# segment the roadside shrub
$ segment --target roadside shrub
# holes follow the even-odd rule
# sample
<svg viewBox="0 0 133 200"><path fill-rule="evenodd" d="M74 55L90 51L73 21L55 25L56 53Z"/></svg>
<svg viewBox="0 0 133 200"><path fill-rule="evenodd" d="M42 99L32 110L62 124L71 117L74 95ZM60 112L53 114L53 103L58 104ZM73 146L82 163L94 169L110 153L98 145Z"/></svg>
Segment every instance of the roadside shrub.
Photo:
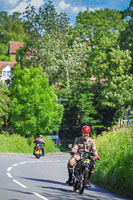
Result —
<svg viewBox="0 0 133 200"><path fill-rule="evenodd" d="M3 153L33 153L33 149L35 145L33 142L34 138L33 137L25 138L19 135L13 134L14 135L4 134L0 134L0 152ZM44 137L42 138L46 141L46 145L44 145L44 149L45 153L52 152L56 152L60 151L57 147L56 149L56 145L53 140L50 139L46 137Z"/></svg>
<svg viewBox="0 0 133 200"><path fill-rule="evenodd" d="M104 133L100 136L98 136L95 140L99 154L101 158L101 161L96 163L96 169L93 177L93 181L102 186L113 191L118 193L129 197L133 196L133 190L132 192L133 184L133 144L133 129L129 128L129 129L125 128L124 129L120 129L115 132L112 131Z"/></svg>

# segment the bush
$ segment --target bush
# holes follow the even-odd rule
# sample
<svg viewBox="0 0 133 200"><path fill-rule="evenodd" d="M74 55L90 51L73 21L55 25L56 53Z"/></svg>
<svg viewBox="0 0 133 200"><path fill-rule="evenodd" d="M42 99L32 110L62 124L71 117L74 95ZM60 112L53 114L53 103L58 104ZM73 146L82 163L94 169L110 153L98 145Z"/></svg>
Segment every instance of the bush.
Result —
<svg viewBox="0 0 133 200"><path fill-rule="evenodd" d="M96 169L93 177L93 181L102 186L115 192L117 192L122 195L128 196L129 197L133 196L133 190L132 192L133 184L133 154L133 129L129 129L125 128L126 129L120 129L115 132L112 132L114 131L104 133L96 139L96 143L99 154L102 160L96 164Z"/></svg>
<svg viewBox="0 0 133 200"><path fill-rule="evenodd" d="M33 149L35 145L33 142L34 138L33 137L25 138L19 135L13 134L14 135L5 134L1 134L0 137L0 152L2 153L6 153L4 152L9 153L9 152L12 153L33 153ZM46 146L45 144L44 149L45 153L52 152L56 152L60 151L57 147L56 149L56 144L50 139L46 137L42 138L46 141Z"/></svg>

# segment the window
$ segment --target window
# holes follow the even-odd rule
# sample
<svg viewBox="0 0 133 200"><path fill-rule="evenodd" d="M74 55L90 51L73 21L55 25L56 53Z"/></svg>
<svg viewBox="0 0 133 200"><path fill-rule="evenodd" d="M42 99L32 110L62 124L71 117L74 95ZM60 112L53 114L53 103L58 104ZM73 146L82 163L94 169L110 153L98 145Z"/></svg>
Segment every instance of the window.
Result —
<svg viewBox="0 0 133 200"><path fill-rule="evenodd" d="M11 77L11 71L8 71L7 74L8 77Z"/></svg>
<svg viewBox="0 0 133 200"><path fill-rule="evenodd" d="M7 76L7 72L5 71L3 71L2 74L3 77L6 77Z"/></svg>
<svg viewBox="0 0 133 200"><path fill-rule="evenodd" d="M11 77L11 71L3 71L2 74L3 77Z"/></svg>

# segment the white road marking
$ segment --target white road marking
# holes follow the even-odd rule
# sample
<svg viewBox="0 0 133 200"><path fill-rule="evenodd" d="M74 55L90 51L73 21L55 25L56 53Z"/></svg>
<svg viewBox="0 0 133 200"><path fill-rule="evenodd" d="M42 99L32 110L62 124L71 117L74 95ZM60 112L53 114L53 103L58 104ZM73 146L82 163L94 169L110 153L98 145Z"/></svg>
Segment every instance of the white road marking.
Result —
<svg viewBox="0 0 133 200"><path fill-rule="evenodd" d="M12 178L12 175L9 173L7 173L8 177Z"/></svg>
<svg viewBox="0 0 133 200"><path fill-rule="evenodd" d="M10 167L6 170L8 171L11 171L12 167Z"/></svg>
<svg viewBox="0 0 133 200"><path fill-rule="evenodd" d="M19 185L24 188L26 188L28 187L24 185L17 181L18 180L13 179L13 181Z"/></svg>
<svg viewBox="0 0 133 200"><path fill-rule="evenodd" d="M19 164L14 164L12 165L13 167L18 165Z"/></svg>
<svg viewBox="0 0 133 200"><path fill-rule="evenodd" d="M25 162L21 162L18 164L25 164L27 162L23 161Z"/></svg>
<svg viewBox="0 0 133 200"><path fill-rule="evenodd" d="M11 168L17 166L20 164L22 165L23 164L27 163L27 162L23 161L25 162L20 162L19 164L15 164L11 165L13 166L8 168L7 171L8 171L7 173L7 176L11 178L12 178L12 175L9 173L8 173L10 171L13 169ZM41 163L45 162L49 163L54 162L63 162L60 160L51 161L53 160L49 161L28 161L29 164L30 163L35 163L36 162ZM40 198L44 200L49 200L47 198L37 193L33 192L33 194ZM19 185L24 188L29 188L18 181L14 179L12 179L13 181ZM66 162L69 160L62 160Z"/></svg>
<svg viewBox="0 0 133 200"><path fill-rule="evenodd" d="M33 192L33 194L40 198L44 200L48 200L48 199L41 195L37 193Z"/></svg>

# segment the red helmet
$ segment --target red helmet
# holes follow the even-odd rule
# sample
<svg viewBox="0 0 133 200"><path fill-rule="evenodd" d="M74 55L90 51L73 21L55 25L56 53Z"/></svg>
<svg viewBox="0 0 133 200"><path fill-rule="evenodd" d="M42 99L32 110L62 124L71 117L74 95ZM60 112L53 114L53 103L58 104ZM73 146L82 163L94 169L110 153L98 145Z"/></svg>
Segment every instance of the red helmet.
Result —
<svg viewBox="0 0 133 200"><path fill-rule="evenodd" d="M82 132L83 133L88 133L88 135L91 131L89 126L85 125L84 127L83 125Z"/></svg>

